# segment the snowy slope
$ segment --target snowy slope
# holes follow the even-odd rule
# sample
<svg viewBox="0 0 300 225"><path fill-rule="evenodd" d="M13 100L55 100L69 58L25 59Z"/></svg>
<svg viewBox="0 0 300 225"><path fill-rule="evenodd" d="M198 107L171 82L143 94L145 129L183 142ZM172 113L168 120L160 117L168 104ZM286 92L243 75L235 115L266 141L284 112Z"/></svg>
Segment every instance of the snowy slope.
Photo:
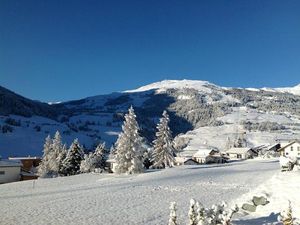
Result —
<svg viewBox="0 0 300 225"><path fill-rule="evenodd" d="M153 83L133 90L128 90L124 93L129 92L127 93L136 92L142 92L152 90L156 90L163 91L169 89L180 89L189 88L204 92L211 93L211 88L209 88L213 86L216 87L216 85L212 84L207 81L187 80L183 79L185 80L165 80L158 82Z"/></svg>
<svg viewBox="0 0 300 225"><path fill-rule="evenodd" d="M150 171L144 174L119 176L111 174L85 174L67 177L48 179L40 179L36 181L27 181L0 185L0 200L1 204L0 211L0 224L5 225L53 224L57 225L70 224L100 224L113 225L134 224L160 225L167 224L168 218L170 201L176 201L178 205L178 215L180 224L187 224L187 218L188 206L190 198L195 198L208 207L223 200L232 203L237 203L236 199L252 190L260 184L271 178L278 169L278 161L260 161L250 160L242 162L218 165L184 166L158 171Z"/></svg>
<svg viewBox="0 0 300 225"><path fill-rule="evenodd" d="M294 218L296 218L296 222L300 223L300 212L299 195L298 191L300 187L300 174L298 170L286 173L278 172L270 179L265 182L255 189L248 193L240 197L236 202L243 203L247 202L254 196L263 196L267 195L270 203L265 206L259 206L256 212L249 214L248 216L236 219L235 223L238 225L242 225L249 224L249 225L264 224L280 224L282 223L277 223L279 214L284 211L288 209L288 201L291 201L292 210Z"/></svg>
<svg viewBox="0 0 300 225"><path fill-rule="evenodd" d="M262 90L270 91L279 92L283 92L290 93L296 95L300 95L300 84L297 85L293 87L289 87L277 88L262 88Z"/></svg>

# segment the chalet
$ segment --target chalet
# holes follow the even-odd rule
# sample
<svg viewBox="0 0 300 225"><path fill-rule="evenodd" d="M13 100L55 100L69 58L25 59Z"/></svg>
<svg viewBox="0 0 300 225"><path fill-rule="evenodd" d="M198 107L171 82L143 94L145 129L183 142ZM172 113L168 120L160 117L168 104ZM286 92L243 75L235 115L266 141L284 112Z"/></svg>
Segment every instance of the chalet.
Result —
<svg viewBox="0 0 300 225"><path fill-rule="evenodd" d="M219 150L212 148L203 149L205 148L201 149L200 149L193 155L192 159L201 164L206 163L222 163L226 162L226 160L219 151Z"/></svg>
<svg viewBox="0 0 300 225"><path fill-rule="evenodd" d="M20 181L21 166L20 162L14 162L7 160L1 160L0 158L0 184L7 183L11 182Z"/></svg>
<svg viewBox="0 0 300 225"><path fill-rule="evenodd" d="M38 177L36 174L38 165L40 164L41 160L41 158L37 157L33 157L27 156L29 157L9 157L9 159L10 161L21 162L21 180L28 180L37 179Z"/></svg>
<svg viewBox="0 0 300 225"><path fill-rule="evenodd" d="M250 148L244 147L242 148L230 148L230 149L226 151L227 156L231 159L247 159L252 158L256 156L257 156L257 152L254 151Z"/></svg>
<svg viewBox="0 0 300 225"><path fill-rule="evenodd" d="M22 164L22 169L29 172L29 171L36 172L36 168L37 168L41 161L41 158L39 157L33 157L27 156L29 157L10 157L7 159L14 161L20 161Z"/></svg>
<svg viewBox="0 0 300 225"><path fill-rule="evenodd" d="M106 165L105 166L108 172L109 171L111 173L115 172L115 169L117 164L115 159L111 158L110 158L106 161Z"/></svg>
<svg viewBox="0 0 300 225"><path fill-rule="evenodd" d="M175 161L174 165L178 166L183 165L198 165L199 163L191 158L185 157L175 157Z"/></svg>
<svg viewBox="0 0 300 225"><path fill-rule="evenodd" d="M294 141L293 141L288 144L287 144L278 150L279 151L281 156L283 156L291 158L297 158L299 162L300 158L300 141L296 140Z"/></svg>

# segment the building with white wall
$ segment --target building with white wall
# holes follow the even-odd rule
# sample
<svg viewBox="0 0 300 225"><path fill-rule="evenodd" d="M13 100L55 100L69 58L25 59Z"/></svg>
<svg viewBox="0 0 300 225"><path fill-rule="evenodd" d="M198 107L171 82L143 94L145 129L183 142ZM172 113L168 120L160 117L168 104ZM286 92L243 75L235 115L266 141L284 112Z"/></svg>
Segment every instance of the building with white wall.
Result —
<svg viewBox="0 0 300 225"><path fill-rule="evenodd" d="M11 182L20 181L21 167L21 163L19 162L14 162L7 160L1 160L0 158L0 184L7 183Z"/></svg>

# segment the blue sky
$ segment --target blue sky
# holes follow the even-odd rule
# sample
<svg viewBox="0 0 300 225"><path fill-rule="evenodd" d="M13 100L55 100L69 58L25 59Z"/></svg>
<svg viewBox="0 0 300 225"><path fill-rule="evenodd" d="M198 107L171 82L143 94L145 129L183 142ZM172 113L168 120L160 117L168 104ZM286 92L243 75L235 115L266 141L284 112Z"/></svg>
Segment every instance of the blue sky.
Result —
<svg viewBox="0 0 300 225"><path fill-rule="evenodd" d="M294 86L300 82L300 1L296 0L281 1L273 0L222 0L193 1L147 0L128 1L105 0L34 0L0 0L0 85L8 88L27 97L44 101L62 101L135 88L153 82L165 79L191 79L206 80L223 86L260 87Z"/></svg>

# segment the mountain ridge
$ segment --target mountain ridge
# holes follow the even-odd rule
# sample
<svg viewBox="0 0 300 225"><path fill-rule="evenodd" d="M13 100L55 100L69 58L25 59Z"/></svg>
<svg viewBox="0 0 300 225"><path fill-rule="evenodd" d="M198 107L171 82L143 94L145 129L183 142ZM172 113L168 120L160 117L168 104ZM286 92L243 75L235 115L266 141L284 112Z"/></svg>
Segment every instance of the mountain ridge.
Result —
<svg viewBox="0 0 300 225"><path fill-rule="evenodd" d="M156 124L164 109L170 113L173 136L184 139L185 145L195 148L204 142L208 144L223 149L227 135L234 139L238 129L245 129L249 132L248 141L250 145L254 145L258 141L266 143L273 142L276 138L298 135L298 122L300 125L300 96L281 90L256 89L220 87L207 81L179 80L165 80L147 85L131 90L103 95L97 95L77 100L63 102L51 105L30 100L6 89L0 88L0 104L5 110L0 111L0 155L7 156L41 155L44 138L48 135L53 135L56 130L60 131L65 142L69 145L74 138L78 138L87 149L91 149L94 144L104 140L109 148L118 137L123 121L123 117L129 107L134 106L141 129L141 133L150 144L153 139L156 129ZM257 137L263 134L265 138Z"/></svg>

